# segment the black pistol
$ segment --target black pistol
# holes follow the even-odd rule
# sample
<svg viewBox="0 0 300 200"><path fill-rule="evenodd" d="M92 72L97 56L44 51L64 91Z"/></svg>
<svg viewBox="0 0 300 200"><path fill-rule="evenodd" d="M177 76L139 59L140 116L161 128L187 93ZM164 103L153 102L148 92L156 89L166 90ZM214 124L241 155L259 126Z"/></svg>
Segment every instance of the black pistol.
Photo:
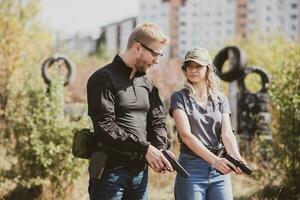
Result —
<svg viewBox="0 0 300 200"><path fill-rule="evenodd" d="M190 177L189 176L189 175L185 169L165 150L162 151L162 152L164 156L165 156L172 166L175 171L183 177L186 178Z"/></svg>
<svg viewBox="0 0 300 200"><path fill-rule="evenodd" d="M225 157L225 159L226 159L230 162L236 166L234 167L239 167L245 174L249 175L251 174L253 170L248 166L239 161L233 157L227 154Z"/></svg>

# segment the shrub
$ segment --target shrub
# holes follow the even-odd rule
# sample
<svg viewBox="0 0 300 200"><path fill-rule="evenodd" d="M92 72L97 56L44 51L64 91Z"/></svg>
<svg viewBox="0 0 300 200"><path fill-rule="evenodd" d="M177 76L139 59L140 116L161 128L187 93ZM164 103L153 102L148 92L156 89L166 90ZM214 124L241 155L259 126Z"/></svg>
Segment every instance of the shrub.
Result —
<svg viewBox="0 0 300 200"><path fill-rule="evenodd" d="M285 176L283 177L283 181L286 187L290 189L294 199L300 199L300 194L296 192L300 190L300 148L299 150L300 142L300 82L299 78L300 70L300 48L292 44L287 52L283 53L285 58L282 64L273 75L273 83L270 89L270 95L274 112L276 116L275 131L277 146L276 152L279 160L281 160L281 166L285 172Z"/></svg>
<svg viewBox="0 0 300 200"><path fill-rule="evenodd" d="M87 117L75 121L64 114L64 90L61 78L57 77L53 83L48 93L40 74L40 65L44 59L50 55L52 44L52 40L50 35L45 28L39 25L36 17L39 10L39 0L32 0L24 1L14 0L6 1L0 1L0 119L0 137L1 139L0 150L5 149L5 153L0 154L0 159L5 159L5 167L1 161L0 170L0 200L4 195L9 199L29 199L24 196L14 197L15 193L23 194L20 189L31 191L36 191L40 194L47 190L49 194L49 199L53 199L66 192L66 188L70 187L82 171L83 167L84 161L75 161L71 153L72 129L79 127L85 127L89 125ZM12 192L7 195L10 190Z"/></svg>
<svg viewBox="0 0 300 200"><path fill-rule="evenodd" d="M300 48L299 44L295 44L285 41L281 38L273 38L267 43L262 43L254 37L246 41L235 41L235 43L246 51L249 65L256 65L261 66L266 69L269 73L271 80L269 87L269 91L271 108L271 125L272 134L274 139L272 143L268 143L262 138L258 138L252 142L251 147L253 159L259 167L258 173L268 180L267 184L273 183L277 185L279 180L283 185L283 191L289 191L285 197L297 199L300 196L295 196L299 190L300 166L300 152L299 148L300 134L300 83L299 79L300 69ZM255 84L255 82L249 84Z"/></svg>
<svg viewBox="0 0 300 200"><path fill-rule="evenodd" d="M12 130L15 134L16 138L16 146L14 155L18 158L18 162L12 168L15 173L19 175L17 178L22 186L30 188L35 186L48 185L47 189L51 190L53 195L58 196L62 194L70 184L75 181L82 171L85 162L76 160L71 153L72 140L73 136L72 131L75 128L88 126L86 117L76 122L70 120L70 118L65 116L64 111L64 95L63 80L60 78L54 79L47 94L47 89L36 69L33 68L25 71L21 70L12 77L8 86L10 91L15 90L9 94L7 109L7 117L10 123ZM21 88L16 88L13 83L17 80L27 87Z"/></svg>

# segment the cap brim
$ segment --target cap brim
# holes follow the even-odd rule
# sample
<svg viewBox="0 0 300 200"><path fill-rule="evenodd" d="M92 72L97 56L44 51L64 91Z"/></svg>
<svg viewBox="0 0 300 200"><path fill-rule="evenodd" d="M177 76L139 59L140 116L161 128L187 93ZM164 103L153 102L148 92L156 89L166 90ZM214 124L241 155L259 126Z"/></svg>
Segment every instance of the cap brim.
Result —
<svg viewBox="0 0 300 200"><path fill-rule="evenodd" d="M197 59L186 59L186 61L185 59L183 63L185 63L189 61L192 61L197 63L198 64L202 66L206 66L210 64L211 63L203 62L202 62Z"/></svg>

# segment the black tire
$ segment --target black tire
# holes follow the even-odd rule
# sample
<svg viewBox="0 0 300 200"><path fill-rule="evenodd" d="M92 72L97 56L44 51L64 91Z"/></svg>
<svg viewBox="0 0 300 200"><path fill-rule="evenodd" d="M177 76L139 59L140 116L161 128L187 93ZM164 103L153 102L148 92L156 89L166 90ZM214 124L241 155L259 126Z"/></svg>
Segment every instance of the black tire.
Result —
<svg viewBox="0 0 300 200"><path fill-rule="evenodd" d="M246 67L247 63L247 58L246 54L243 50L238 47L234 46L229 46L224 48L220 51L219 52L214 59L213 63L216 68L216 72L219 77L223 80L228 82L239 79L243 73L243 69ZM235 63L229 71L224 73L222 71L223 66L226 60L228 60L230 51L232 51L234 55L235 59L236 58Z"/></svg>
<svg viewBox="0 0 300 200"><path fill-rule="evenodd" d="M239 86L241 91L246 91L250 93L250 91L248 91L245 85L245 80L246 76L252 73L254 73L258 74L261 78L262 82L262 86L260 91L256 92L259 93L267 93L268 88L269 84L269 78L266 72L259 67L258 66L254 66L245 69L243 74L241 78L239 80Z"/></svg>
<svg viewBox="0 0 300 200"><path fill-rule="evenodd" d="M67 71L66 79L64 83L64 86L66 86L74 79L75 75L75 66L71 61L70 59L63 55L55 55L52 57L47 58L42 65L42 76L46 84L49 85L51 84L51 77L48 70L55 62L57 62L62 59L64 61L68 72Z"/></svg>

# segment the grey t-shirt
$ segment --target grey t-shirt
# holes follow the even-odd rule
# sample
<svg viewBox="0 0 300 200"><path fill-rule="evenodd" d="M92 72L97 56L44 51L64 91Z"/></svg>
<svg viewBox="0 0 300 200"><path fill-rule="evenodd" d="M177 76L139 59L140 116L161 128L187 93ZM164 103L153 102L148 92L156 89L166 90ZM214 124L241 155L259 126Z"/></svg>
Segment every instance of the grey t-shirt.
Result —
<svg viewBox="0 0 300 200"><path fill-rule="evenodd" d="M208 102L206 109L201 106L193 97L189 96L189 93L187 89L182 89L177 91L172 94L169 112L172 117L174 109L182 109L186 114L188 118L190 125L192 134L194 134L206 147L213 146L217 146L219 143L219 138L221 134L221 125L222 113L226 113L231 114L227 98L226 96L222 94L218 96L214 102L210 96Z"/></svg>

